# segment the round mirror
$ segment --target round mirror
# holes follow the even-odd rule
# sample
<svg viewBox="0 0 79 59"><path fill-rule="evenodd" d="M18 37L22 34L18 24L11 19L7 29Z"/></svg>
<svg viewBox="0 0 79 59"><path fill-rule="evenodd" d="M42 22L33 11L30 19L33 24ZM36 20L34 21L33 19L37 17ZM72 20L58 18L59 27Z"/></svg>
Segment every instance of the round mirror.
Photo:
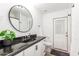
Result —
<svg viewBox="0 0 79 59"><path fill-rule="evenodd" d="M33 22L32 16L30 12L27 10L29 9L27 9L23 6L19 5L15 5L17 6L14 6L10 9L9 14L9 19L10 23L13 27L15 29L18 31L22 32L26 32L30 30L32 28Z"/></svg>

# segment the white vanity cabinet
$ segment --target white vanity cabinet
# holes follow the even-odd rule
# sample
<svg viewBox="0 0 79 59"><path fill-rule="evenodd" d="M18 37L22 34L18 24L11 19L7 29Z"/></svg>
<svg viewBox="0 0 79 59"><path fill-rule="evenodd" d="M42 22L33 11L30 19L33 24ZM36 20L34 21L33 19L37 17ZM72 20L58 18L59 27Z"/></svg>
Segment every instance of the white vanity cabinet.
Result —
<svg viewBox="0 0 79 59"><path fill-rule="evenodd" d="M34 51L35 53L35 45L31 46L25 50L24 51L24 56L34 56L35 55Z"/></svg>
<svg viewBox="0 0 79 59"><path fill-rule="evenodd" d="M21 52L14 56L44 56L45 52L44 54L45 47L43 43L44 41L42 39L41 41L33 45Z"/></svg>
<svg viewBox="0 0 79 59"><path fill-rule="evenodd" d="M35 52L36 56L44 56L45 52L44 53L45 47L44 43L43 45L43 40L41 41L40 42L36 44L36 47Z"/></svg>
<svg viewBox="0 0 79 59"><path fill-rule="evenodd" d="M30 47L25 50L24 51L24 56L42 56L46 53L44 53L45 47L43 44L43 40L39 42Z"/></svg>

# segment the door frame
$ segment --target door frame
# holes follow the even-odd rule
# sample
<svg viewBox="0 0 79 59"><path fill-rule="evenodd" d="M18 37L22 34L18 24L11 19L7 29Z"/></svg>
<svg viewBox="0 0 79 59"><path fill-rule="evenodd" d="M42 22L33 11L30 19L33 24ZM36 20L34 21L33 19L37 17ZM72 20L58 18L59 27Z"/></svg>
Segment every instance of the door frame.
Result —
<svg viewBox="0 0 79 59"><path fill-rule="evenodd" d="M68 36L67 38L67 50L64 50L59 48L55 48L54 45L54 20L62 18L67 18L67 33L68 31L68 16L62 16L64 17L59 17L53 18L53 49L55 49L60 50L64 52L68 52ZM68 33L66 34L68 35Z"/></svg>

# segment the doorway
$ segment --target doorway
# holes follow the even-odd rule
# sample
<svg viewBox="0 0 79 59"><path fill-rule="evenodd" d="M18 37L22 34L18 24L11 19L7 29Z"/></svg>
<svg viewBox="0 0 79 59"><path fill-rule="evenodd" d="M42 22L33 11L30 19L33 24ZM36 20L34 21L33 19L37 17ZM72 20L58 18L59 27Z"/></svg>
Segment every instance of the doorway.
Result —
<svg viewBox="0 0 79 59"><path fill-rule="evenodd" d="M53 48L59 50L66 52L68 52L68 16L64 16L66 17L62 17L54 18L53 21L53 34L54 32L53 38L54 36L53 41Z"/></svg>

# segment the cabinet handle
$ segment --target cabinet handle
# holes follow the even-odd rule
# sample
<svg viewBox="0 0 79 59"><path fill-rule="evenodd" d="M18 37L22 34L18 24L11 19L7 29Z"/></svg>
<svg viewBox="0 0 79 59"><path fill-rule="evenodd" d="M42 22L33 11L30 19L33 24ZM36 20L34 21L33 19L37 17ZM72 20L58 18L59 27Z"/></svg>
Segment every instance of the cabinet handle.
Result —
<svg viewBox="0 0 79 59"><path fill-rule="evenodd" d="M36 45L36 50L38 50L38 45Z"/></svg>

